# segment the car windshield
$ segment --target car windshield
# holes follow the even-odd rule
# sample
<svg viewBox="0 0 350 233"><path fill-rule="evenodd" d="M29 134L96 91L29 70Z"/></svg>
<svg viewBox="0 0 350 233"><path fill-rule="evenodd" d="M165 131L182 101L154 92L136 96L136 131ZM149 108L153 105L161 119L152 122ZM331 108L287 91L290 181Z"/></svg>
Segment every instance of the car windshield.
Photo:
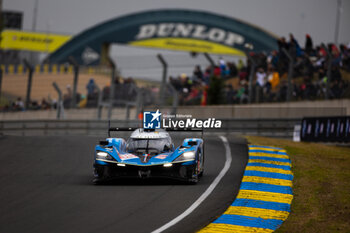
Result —
<svg viewBox="0 0 350 233"><path fill-rule="evenodd" d="M130 138L127 142L127 151L130 153L144 153L157 154L163 152L167 152L169 151L171 142L168 138L146 139L142 139ZM168 151L164 151L164 147L166 144L169 149L166 150Z"/></svg>

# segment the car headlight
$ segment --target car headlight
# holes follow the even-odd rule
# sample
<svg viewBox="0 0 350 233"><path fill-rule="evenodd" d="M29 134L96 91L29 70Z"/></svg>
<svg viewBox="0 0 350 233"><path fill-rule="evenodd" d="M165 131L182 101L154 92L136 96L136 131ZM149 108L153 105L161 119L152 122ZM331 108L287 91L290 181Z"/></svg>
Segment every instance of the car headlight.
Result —
<svg viewBox="0 0 350 233"><path fill-rule="evenodd" d="M106 152L101 151L97 151L96 155L96 159L102 159L109 160L113 160L113 158Z"/></svg>
<svg viewBox="0 0 350 233"><path fill-rule="evenodd" d="M195 151L187 151L189 152L184 152L184 153L174 160L175 161L191 160L194 160L195 159L195 155L196 155Z"/></svg>
<svg viewBox="0 0 350 233"><path fill-rule="evenodd" d="M195 152L193 151L188 151L190 152L185 152L183 153L183 157L186 159L194 159L195 157Z"/></svg>

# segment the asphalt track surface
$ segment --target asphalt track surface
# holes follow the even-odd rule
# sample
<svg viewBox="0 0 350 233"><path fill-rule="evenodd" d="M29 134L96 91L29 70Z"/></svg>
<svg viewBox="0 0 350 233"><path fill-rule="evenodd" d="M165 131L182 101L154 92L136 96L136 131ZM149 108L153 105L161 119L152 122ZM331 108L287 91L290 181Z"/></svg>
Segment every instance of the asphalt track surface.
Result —
<svg viewBox="0 0 350 233"><path fill-rule="evenodd" d="M159 179L147 180L120 180L104 185L92 185L92 167L94 146L101 138L82 136L19 137L13 136L0 136L0 232L67 232L119 232L152 232L167 223L181 214L201 196L224 167L225 161L225 149L222 140L217 136L205 136L205 168L204 175L197 185L189 185L176 181ZM169 228L164 232L194 232L202 228L222 214L233 201L238 192L245 167L248 159L247 146L244 139L227 136L230 146L232 157L231 167L211 194L193 212L178 223ZM176 137L172 136L177 147L185 136Z"/></svg>

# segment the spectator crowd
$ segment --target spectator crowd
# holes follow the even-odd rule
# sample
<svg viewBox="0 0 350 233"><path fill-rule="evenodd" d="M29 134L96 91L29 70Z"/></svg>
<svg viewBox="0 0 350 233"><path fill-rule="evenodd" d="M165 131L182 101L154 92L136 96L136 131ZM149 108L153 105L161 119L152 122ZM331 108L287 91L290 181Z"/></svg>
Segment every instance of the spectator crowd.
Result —
<svg viewBox="0 0 350 233"><path fill-rule="evenodd" d="M327 98L334 99L350 97L349 85L350 75L350 44L337 46L333 44L314 46L311 36L306 35L303 49L291 33L288 40L282 36L277 42L278 50L267 53L248 52L246 63L241 58L238 62L228 61L220 58L214 66L209 66L204 69L198 65L194 69L192 74L188 75L184 73L176 77L170 75L169 82L178 93L180 105L234 104L270 102L282 102L287 100L288 84L288 73L292 73L290 85L292 101L323 99ZM141 96L144 106L159 102L158 94L160 88L153 86L139 88L132 78L115 77L114 82L114 106L124 106L136 101L138 94L142 92ZM75 95L77 106L82 107L97 107L99 100L109 101L110 87L109 83L100 90L92 77L86 85L86 95L79 93ZM57 107L57 100L43 98L40 102L32 100L29 104L29 109L52 109ZM25 105L20 97L14 102L2 106L0 110L7 111L11 110L18 111L25 111ZM65 108L69 108L73 99L72 88L68 84L62 101Z"/></svg>
<svg viewBox="0 0 350 233"><path fill-rule="evenodd" d="M288 79L289 65L291 60L293 61L292 70L291 87L292 101L305 100L324 99L328 96L329 99L343 98L347 97L349 85L348 80L343 78L343 74L348 74L350 71L350 44L337 46L333 44L314 46L310 35L306 35L305 45L303 49L291 33L288 41L283 37L277 41L278 46L278 50L267 53L259 53L249 52L249 55L255 64L253 71L251 102L277 102L286 101L288 86ZM208 66L203 71L199 65L195 67L192 75L181 74L179 77L170 77L169 79L172 84L180 94L180 103L185 105L200 104L204 105L209 104L234 104L247 103L249 98L249 79L252 66L251 60L247 58L245 63L240 59L238 63L232 62L226 62L221 57L214 67ZM327 84L329 90L327 93Z"/></svg>

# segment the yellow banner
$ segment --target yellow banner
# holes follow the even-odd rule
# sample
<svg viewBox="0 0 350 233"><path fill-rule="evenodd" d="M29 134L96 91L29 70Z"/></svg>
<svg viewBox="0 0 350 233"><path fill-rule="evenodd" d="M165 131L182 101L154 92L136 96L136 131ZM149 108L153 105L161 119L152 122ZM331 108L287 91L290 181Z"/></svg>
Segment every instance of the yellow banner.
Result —
<svg viewBox="0 0 350 233"><path fill-rule="evenodd" d="M43 52L52 53L66 42L71 38L71 36L45 33L29 32L25 31L11 30L4 30L1 34L1 38L0 47L1 49L20 50L26 50L30 51Z"/></svg>
<svg viewBox="0 0 350 233"><path fill-rule="evenodd" d="M154 38L150 39L129 42L129 45L135 46L159 48L173 50L177 50L186 51L206 53L221 54L245 56L244 52L242 51L228 46L203 40L184 38Z"/></svg>

